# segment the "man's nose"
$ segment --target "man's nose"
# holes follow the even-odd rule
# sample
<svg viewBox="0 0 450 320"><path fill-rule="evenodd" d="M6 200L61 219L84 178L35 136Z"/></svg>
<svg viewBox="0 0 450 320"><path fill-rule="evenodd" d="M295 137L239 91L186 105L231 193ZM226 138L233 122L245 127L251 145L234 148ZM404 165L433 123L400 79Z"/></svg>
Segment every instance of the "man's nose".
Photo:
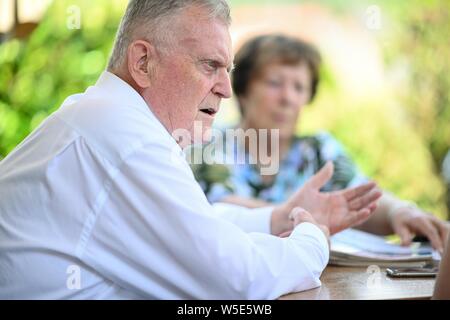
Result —
<svg viewBox="0 0 450 320"><path fill-rule="evenodd" d="M228 70L222 69L224 70L221 70L217 80L217 82L213 89L215 94L218 95L223 98L231 98L232 94L230 75L227 71Z"/></svg>

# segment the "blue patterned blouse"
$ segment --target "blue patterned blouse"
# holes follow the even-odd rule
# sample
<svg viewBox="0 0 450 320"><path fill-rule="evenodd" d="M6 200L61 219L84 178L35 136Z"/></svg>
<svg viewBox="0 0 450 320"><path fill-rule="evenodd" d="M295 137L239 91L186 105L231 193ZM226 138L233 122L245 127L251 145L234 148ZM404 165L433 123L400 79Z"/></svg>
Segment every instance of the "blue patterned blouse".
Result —
<svg viewBox="0 0 450 320"><path fill-rule="evenodd" d="M271 183L265 184L262 179L259 168L251 164L234 164L192 165L194 175L211 203L217 202L229 195L236 195L248 198L255 198L273 203L283 202L293 193L297 190L311 177L320 170L327 161L333 161L335 170L332 179L323 187L322 191L332 191L360 185L368 180L358 169L354 162L346 153L342 145L328 133L322 132L312 136L295 137L287 155L280 164L278 173ZM236 155L244 152L242 148L234 148L234 159L238 156L249 156L244 154Z"/></svg>

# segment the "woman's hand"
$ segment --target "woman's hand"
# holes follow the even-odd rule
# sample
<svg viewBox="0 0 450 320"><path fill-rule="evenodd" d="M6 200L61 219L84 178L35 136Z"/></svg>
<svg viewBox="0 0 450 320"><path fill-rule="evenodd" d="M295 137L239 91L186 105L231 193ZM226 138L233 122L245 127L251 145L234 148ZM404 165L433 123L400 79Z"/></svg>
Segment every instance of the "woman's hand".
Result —
<svg viewBox="0 0 450 320"><path fill-rule="evenodd" d="M394 232L400 236L402 245L410 245L414 236L417 235L424 236L428 238L433 248L437 250L442 254L444 246L447 242L450 229L450 225L446 222L430 214L425 213L418 208L413 206L407 206L396 209L391 215L391 225Z"/></svg>

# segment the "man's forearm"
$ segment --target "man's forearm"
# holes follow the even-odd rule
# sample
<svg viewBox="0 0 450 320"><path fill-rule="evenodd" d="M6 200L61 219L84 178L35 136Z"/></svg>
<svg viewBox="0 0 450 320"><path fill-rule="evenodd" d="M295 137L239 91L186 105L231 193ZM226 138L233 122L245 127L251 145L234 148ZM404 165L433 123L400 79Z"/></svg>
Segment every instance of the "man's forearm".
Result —
<svg viewBox="0 0 450 320"><path fill-rule="evenodd" d="M269 206L273 206L274 205L270 203L265 201L253 198L247 198L235 195L230 195L220 200L220 202L232 204L241 206L252 209L265 207Z"/></svg>
<svg viewBox="0 0 450 320"><path fill-rule="evenodd" d="M292 222L287 218L290 210L287 206L283 205L279 205L274 207L272 215L270 221L270 226L271 234L275 235L279 235L283 233L292 229ZM246 198L238 196L232 195L222 199L220 202L240 206L251 209L256 209L274 206L274 204L260 200L252 198Z"/></svg>
<svg viewBox="0 0 450 320"><path fill-rule="evenodd" d="M226 203L215 203L212 205L215 215L232 223L247 233L252 232L256 232L270 234L273 227L272 223L274 207L267 207L250 209L242 206Z"/></svg>

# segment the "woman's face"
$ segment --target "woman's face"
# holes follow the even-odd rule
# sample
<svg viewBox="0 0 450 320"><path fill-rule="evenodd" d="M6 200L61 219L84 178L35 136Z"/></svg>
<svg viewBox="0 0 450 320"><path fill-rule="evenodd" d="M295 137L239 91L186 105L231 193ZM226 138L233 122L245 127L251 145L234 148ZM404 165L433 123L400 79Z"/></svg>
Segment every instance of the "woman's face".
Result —
<svg viewBox="0 0 450 320"><path fill-rule="evenodd" d="M263 129L280 129L280 139L289 139L294 135L297 121L303 106L309 102L311 95L311 76L310 71L307 65L303 63L296 65L289 65L274 63L265 67L261 74L252 81L248 87L246 95L240 98L240 100L244 113L244 122L248 128Z"/></svg>

